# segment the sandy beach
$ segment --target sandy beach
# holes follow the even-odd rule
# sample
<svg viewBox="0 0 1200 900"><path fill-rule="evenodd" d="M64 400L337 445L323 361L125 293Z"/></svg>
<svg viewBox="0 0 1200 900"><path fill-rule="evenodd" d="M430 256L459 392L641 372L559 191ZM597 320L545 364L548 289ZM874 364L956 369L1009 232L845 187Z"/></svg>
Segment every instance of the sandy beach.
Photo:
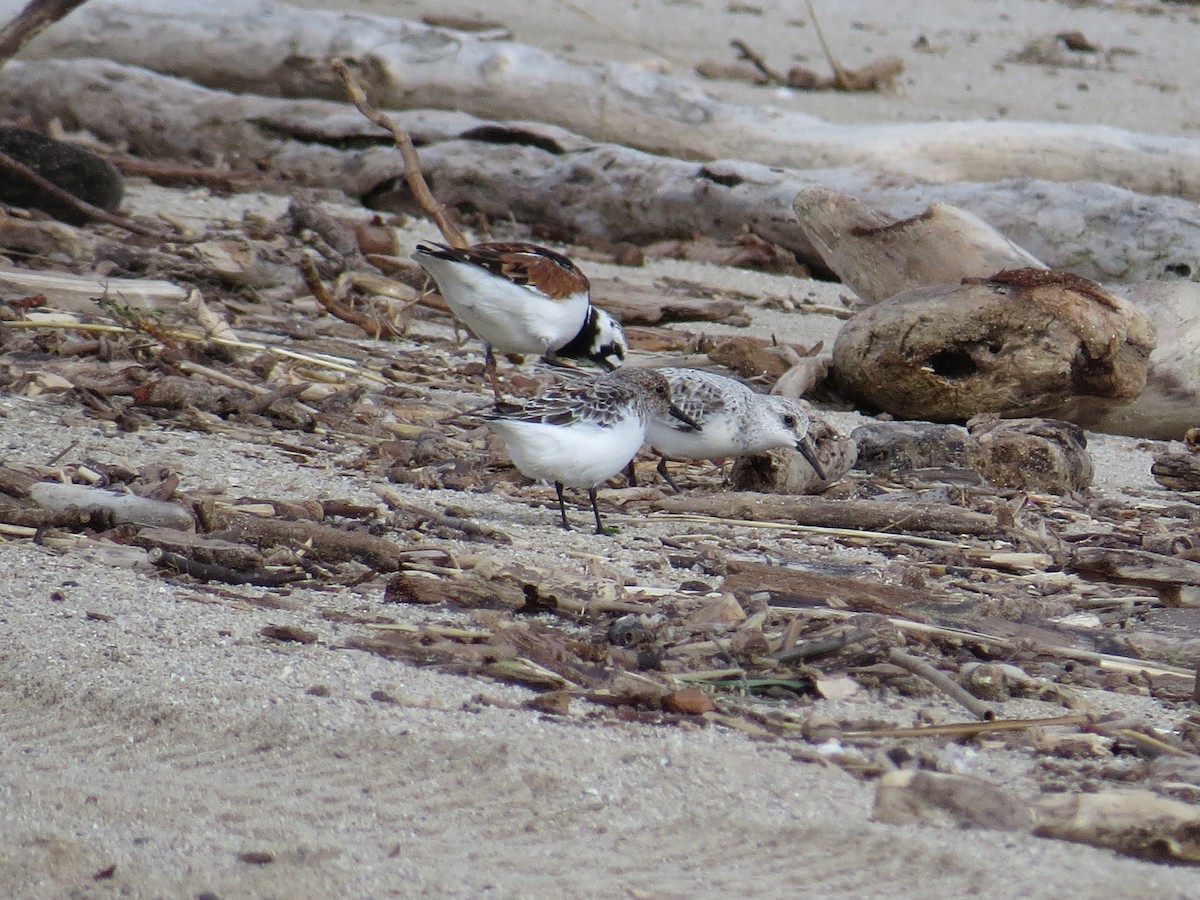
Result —
<svg viewBox="0 0 1200 900"><path fill-rule="evenodd" d="M0 545L0 894L15 898L570 897L1075 897L1184 898L1196 895L1196 872L1018 832L885 825L871 820L876 786L833 765L800 761L791 745L716 726L660 726L626 722L580 701L561 717L522 707L534 690L345 648L376 617L401 625L472 626L466 612L384 602L385 576L350 587L226 587L163 577L133 548L88 541L55 546L14 538ZM948 0L908 5L858 0L817 6L825 36L847 67L894 54L906 65L895 92L808 94L727 82L699 82L705 90L737 102L779 106L847 124L996 118L1087 123L1200 139L1200 8L1189 5ZM222 497L338 498L376 506L366 440L314 449L302 458L284 441L259 441L153 425L128 433L90 416L77 403L51 391L39 395L0 393L0 448L5 466L84 464L166 467L180 476L180 489ZM740 37L781 69L798 64L825 71L821 50L803 4L698 0L585 3L590 17L552 0L500 5L469 0L363 0L341 6L414 19L433 12L501 22L520 40L581 60L622 60L691 75L681 62L732 61L729 38ZM689 574L672 569L663 543L673 525L605 512L623 531L618 540L557 530L550 488L513 488L493 494L392 486L411 501L452 504L513 537L502 558L674 591ZM841 285L660 259L636 270L588 262L588 274L649 286L665 275L759 295L804 295L837 307ZM854 721L956 721L963 712L940 696L912 699L866 690L847 700L808 699L812 716ZM249 208L266 219L284 214L287 197L217 198L134 183L124 208L238 220ZM1024 748L943 744L932 750L961 772L997 782L1032 801L1040 791ZM1154 490L1150 451L1133 438L1092 437L1098 498ZM749 332L809 344L833 339L841 319L757 309ZM1031 40L1076 31L1100 49L1072 70L1013 61ZM1129 712L1170 730L1189 712L1144 696L1084 690L1099 712ZM812 556L845 552L848 563L885 565L873 548L813 544ZM1006 717L1054 715L1062 708L1034 699L1006 703ZM317 633L311 644L271 640L262 630L279 624ZM408 245L438 237L429 223L412 220L401 232ZM772 532L743 527L735 541L757 549L777 539ZM829 418L845 434L866 418L840 411ZM416 330L446 341L452 329L440 320ZM442 540L455 553L479 553L477 544Z"/></svg>

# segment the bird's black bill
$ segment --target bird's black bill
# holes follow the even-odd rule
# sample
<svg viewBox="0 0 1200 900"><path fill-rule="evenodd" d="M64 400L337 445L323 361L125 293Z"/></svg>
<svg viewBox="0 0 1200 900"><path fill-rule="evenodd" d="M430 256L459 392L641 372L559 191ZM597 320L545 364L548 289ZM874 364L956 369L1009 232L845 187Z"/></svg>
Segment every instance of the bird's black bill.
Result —
<svg viewBox="0 0 1200 900"><path fill-rule="evenodd" d="M815 450L807 436L796 443L795 449L800 452L821 480L826 480L827 477L815 454Z"/></svg>
<svg viewBox="0 0 1200 900"><path fill-rule="evenodd" d="M701 431L701 426L693 419L673 404L668 407L668 412L673 417L694 429L697 431Z"/></svg>

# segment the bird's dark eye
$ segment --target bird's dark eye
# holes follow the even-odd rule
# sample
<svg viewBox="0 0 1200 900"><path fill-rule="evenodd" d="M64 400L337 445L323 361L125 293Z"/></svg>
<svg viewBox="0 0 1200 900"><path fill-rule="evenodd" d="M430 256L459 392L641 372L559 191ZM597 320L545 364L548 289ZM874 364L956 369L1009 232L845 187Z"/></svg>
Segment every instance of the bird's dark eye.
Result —
<svg viewBox="0 0 1200 900"><path fill-rule="evenodd" d="M796 420L794 416L790 414L788 414L783 417L783 423L788 427L794 427L796 423Z"/></svg>

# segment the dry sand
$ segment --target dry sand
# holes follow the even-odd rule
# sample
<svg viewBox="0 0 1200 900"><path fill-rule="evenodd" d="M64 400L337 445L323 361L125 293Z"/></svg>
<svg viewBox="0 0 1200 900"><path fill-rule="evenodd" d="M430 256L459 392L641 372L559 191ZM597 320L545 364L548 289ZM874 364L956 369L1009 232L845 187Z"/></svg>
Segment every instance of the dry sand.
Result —
<svg viewBox="0 0 1200 900"><path fill-rule="evenodd" d="M413 622L457 621L451 613L382 605L383 580L339 590L216 589L174 582L139 568L135 554L86 543L64 552L15 540L0 547L0 895L16 897L707 897L1196 896L1195 872L1129 860L1088 847L1004 833L887 826L870 822L873 787L836 769L795 762L782 748L718 729L653 728L590 717L585 705L564 721L505 707L530 695L524 689L412 667L359 652L330 650L348 633L325 610L408 617ZM1184 135L1200 126L1193 49L1200 44L1200 27L1187 7L1152 16L1104 5L952 0L910 6L875 1L824 5L824 28L852 66L887 52L902 55L911 69L898 95L803 97L721 88L850 122L999 115L1115 124ZM0 449L6 462L46 464L66 449L69 460L168 465L188 488L210 487L225 494L376 499L352 464L357 448L323 454L300 466L279 447L156 428L118 434L50 397L30 399L0 395ZM739 4L607 1L586 7L650 41L669 31L671 53L688 58L723 57L729 35L744 37L786 65L796 53L819 65L811 27L771 24L804 17L799 4L762 4L763 16L728 11ZM557 531L551 511L480 494L453 498L514 535L513 555L553 552L567 571L638 569L639 582L672 586L680 575L654 563L662 527L629 522L619 542ZM518 39L591 58L648 59L559 3L497 4L444 1L358 3L371 11L475 13L513 23ZM1116 59L1117 71L1078 74L996 63L1033 35L1079 29L1097 44L1138 49ZM1148 486L1148 456L1125 439L1097 440L1099 491ZM1031 792L1027 756L1010 751L961 757L958 768ZM838 288L690 266L689 276L835 299ZM867 699L856 704L812 704L832 718L870 715L910 722L913 708ZM267 624L295 624L318 632L317 645L280 644L259 636ZM793 316L791 341L832 334L836 320ZM1105 695L1099 704L1128 703L1169 726L1173 716L1147 702ZM244 601L275 593L295 608L269 609ZM940 52L916 55L910 45L922 33ZM932 700L931 715L954 720L958 712ZM271 854L271 863L247 861L246 853ZM161 200L139 188L134 204ZM1040 710L1031 703L1013 707L1016 716ZM412 239L432 236L418 224ZM398 702L371 699L380 690Z"/></svg>

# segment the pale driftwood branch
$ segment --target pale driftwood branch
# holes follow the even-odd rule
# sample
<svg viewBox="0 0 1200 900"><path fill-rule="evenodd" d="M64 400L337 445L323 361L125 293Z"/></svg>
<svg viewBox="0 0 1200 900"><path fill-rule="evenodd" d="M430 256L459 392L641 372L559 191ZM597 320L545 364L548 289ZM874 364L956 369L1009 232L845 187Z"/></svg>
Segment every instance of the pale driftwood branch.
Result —
<svg viewBox="0 0 1200 900"><path fill-rule="evenodd" d="M189 293L185 288L165 280L118 278L105 279L54 272L43 272L0 267L0 290L14 296L40 294L46 297L48 305L59 311L92 314L98 313L97 298L110 297L123 305L142 310L177 307L188 299Z"/></svg>
<svg viewBox="0 0 1200 900"><path fill-rule="evenodd" d="M989 184L923 184L897 179L884 189L868 170L782 170L737 160L696 163L595 142L555 126L482 120L456 111L411 110L386 114L419 145L423 172L436 184L442 204L471 206L492 217L541 223L558 232L635 242L700 235L728 239L745 226L763 238L790 249L801 261L824 270L827 266L800 227L791 203L806 188L837 189L896 216L918 215L933 201L949 202L980 217L1046 263L1103 281L1138 281L1192 268L1200 257L1200 204L1171 197L1148 197L1102 184L1068 185L1032 180ZM128 142L141 156L224 163L247 169L261 161L272 171L298 183L338 188L350 195L415 212L418 207L407 195L379 196L381 189L403 182L404 168L389 139L348 104L222 93L106 60L13 62L4 72L9 90L0 95L0 115L44 122L56 116L69 128L85 129L107 140Z"/></svg>
<svg viewBox="0 0 1200 900"><path fill-rule="evenodd" d="M843 192L825 188L811 188L800 192L793 202L803 230L826 263L865 303L875 304L905 290L957 282L966 277L985 278L1005 269L1045 266L1030 253L1004 238L981 219L952 206L937 202L918 215L901 219L880 211Z"/></svg>
<svg viewBox="0 0 1200 900"><path fill-rule="evenodd" d="M106 57L229 90L260 90L265 83L292 95L339 98L341 87L328 69L332 57L354 57L371 80L367 87L375 103L385 108L442 107L502 118L551 120L594 138L694 159L751 158L763 164L801 168L859 166L880 172L941 182L1031 177L1060 181L1093 180L1121 184L1137 191L1200 197L1200 141L1142 134L1109 127L1005 122L971 122L859 126L833 125L799 113L717 101L690 80L661 75L623 64L578 64L529 45L484 40L403 20L339 11L307 10L266 2L248 5L240 0L179 0L166 10L160 0L96 0L28 45L27 52L43 57ZM0 0L0 16L16 7L12 0Z"/></svg>
<svg viewBox="0 0 1200 900"><path fill-rule="evenodd" d="M783 520L799 525L815 525L885 532L898 531L909 532L920 531L997 536L1003 533L994 516L933 503L862 500L836 500L807 496L763 495L753 492L727 492L717 495L681 495L662 499L655 504L658 509L674 513L695 513L746 522L753 520Z"/></svg>

